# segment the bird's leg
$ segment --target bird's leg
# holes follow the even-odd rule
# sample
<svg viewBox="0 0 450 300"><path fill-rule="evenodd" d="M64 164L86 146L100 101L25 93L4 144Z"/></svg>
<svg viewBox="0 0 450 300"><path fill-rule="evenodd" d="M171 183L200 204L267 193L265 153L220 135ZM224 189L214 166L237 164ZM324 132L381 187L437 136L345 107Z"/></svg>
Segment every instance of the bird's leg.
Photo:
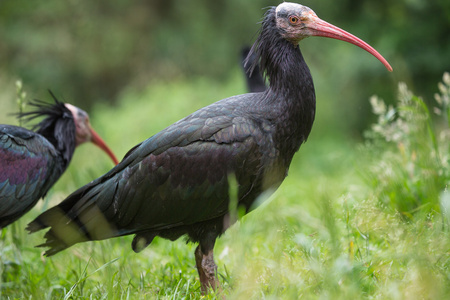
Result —
<svg viewBox="0 0 450 300"><path fill-rule="evenodd" d="M220 285L219 281L217 277L217 266L214 261L213 254L214 241L211 243L207 243L205 248L205 244L200 243L198 247L196 248L195 253L196 264L200 278L202 294L206 294L210 287L215 290L220 289Z"/></svg>

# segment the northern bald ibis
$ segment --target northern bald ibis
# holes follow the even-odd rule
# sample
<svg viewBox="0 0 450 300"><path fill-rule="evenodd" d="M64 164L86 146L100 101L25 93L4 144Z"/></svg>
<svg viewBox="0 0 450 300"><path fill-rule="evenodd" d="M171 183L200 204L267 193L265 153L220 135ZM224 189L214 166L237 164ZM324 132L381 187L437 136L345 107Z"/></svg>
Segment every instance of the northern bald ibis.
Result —
<svg viewBox="0 0 450 300"><path fill-rule="evenodd" d="M213 252L215 241L229 226L229 179L231 174L237 184L238 203L248 212L255 201L263 192L276 189L286 177L293 156L307 139L315 117L315 94L312 77L299 48L299 42L308 36L321 36L342 40L356 45L372 54L392 72L391 66L376 50L358 38L320 19L310 8L294 3L285 2L267 10L258 36L248 56L256 55L257 59L253 67L258 64L268 79L269 87L265 92L245 94L227 98L200 109L132 148L120 163L109 172L74 192L59 205L43 213L28 225L28 231L33 232L50 227L45 236L46 241L39 246L50 247L45 255L53 255L77 243L94 240L99 240L134 234L132 249L137 252L148 246L156 235L173 241L186 234L191 242L200 243L195 252L196 263L200 278L202 291L219 286Z"/></svg>

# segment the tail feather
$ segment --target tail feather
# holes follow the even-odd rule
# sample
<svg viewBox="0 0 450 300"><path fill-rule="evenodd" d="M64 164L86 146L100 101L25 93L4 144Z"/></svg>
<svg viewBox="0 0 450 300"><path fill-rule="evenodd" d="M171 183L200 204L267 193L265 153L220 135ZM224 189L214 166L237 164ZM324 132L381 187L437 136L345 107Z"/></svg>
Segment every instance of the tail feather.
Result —
<svg viewBox="0 0 450 300"><path fill-rule="evenodd" d="M57 206L45 212L39 216L33 221L29 223L26 229L31 233L50 227L49 231L44 236L45 242L37 246L50 248L45 253L46 256L51 256L75 244L91 240L99 240L117 236L118 232L113 225L108 222L98 207L94 203L82 211L72 215Z"/></svg>
<svg viewBox="0 0 450 300"><path fill-rule="evenodd" d="M45 235L44 237L46 241L42 244L35 246L38 247L46 247L51 249L46 250L44 253L45 256L52 256L57 253L69 247L65 244L54 235L52 231L48 231Z"/></svg>
<svg viewBox="0 0 450 300"><path fill-rule="evenodd" d="M48 228L50 228L44 236L45 242L37 247L50 247L45 253L46 257L53 255L75 244L91 240L99 240L119 236L120 234L113 222L108 220L103 209L109 206L102 203L97 203L97 199L111 199L114 195L114 189L110 190L95 182L92 182L76 191L58 205L44 212L34 220L28 224L27 229L30 234Z"/></svg>

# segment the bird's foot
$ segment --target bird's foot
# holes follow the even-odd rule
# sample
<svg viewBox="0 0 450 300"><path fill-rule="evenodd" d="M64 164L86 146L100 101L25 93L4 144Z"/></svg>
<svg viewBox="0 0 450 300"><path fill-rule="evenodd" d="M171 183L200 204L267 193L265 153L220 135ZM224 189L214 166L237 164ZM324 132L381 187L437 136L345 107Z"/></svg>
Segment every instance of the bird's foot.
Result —
<svg viewBox="0 0 450 300"><path fill-rule="evenodd" d="M196 264L200 278L202 294L207 294L209 287L216 291L221 289L219 281L217 277L217 266L214 261L213 254L213 249L210 250L205 253L202 252L200 244L195 251Z"/></svg>

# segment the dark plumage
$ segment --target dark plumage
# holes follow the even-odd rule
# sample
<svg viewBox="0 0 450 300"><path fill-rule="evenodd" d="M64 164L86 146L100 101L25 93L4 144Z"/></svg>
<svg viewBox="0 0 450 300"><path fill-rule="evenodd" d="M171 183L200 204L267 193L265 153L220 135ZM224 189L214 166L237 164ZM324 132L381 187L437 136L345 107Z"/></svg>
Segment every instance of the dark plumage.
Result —
<svg viewBox="0 0 450 300"><path fill-rule="evenodd" d="M262 75L258 65L254 66L254 68L252 71L252 65L259 59L254 52L249 56L250 51L251 47L244 47L242 50L242 67L245 75L247 87L248 91L252 93L255 92L264 92L267 88L265 84L264 79Z"/></svg>
<svg viewBox="0 0 450 300"><path fill-rule="evenodd" d="M91 140L92 133L85 133L76 126L82 126L87 129L89 120L85 112L71 105L59 102L52 93L54 104L49 104L37 100L29 104L37 109L30 112L18 114L18 117L26 121L41 117L44 118L31 131L24 128L11 125L0 125L0 228L4 228L19 218L33 207L39 199L43 197L64 172L70 163L76 146L85 141ZM102 141L99 145L103 148L106 147ZM74 119L82 119L77 124ZM84 136L79 136L82 131ZM80 116L74 117L74 113Z"/></svg>
<svg viewBox="0 0 450 300"><path fill-rule="evenodd" d="M50 227L45 236L46 241L41 246L50 247L45 255L52 255L76 243L134 234L133 251L139 251L149 244L156 235L173 240L185 234L193 242L199 242L195 255L203 292L210 286L214 288L218 287L213 251L215 241L229 225L229 176L233 176L237 181L238 203L249 211L257 197L266 191L276 189L286 176L294 154L309 136L315 115L315 94L312 78L298 46L299 41L308 35L320 35L342 39L355 43L357 38L347 33L331 34L335 27L320 20L309 8L296 4L284 3L268 10L262 23L260 34L251 50L257 58L252 67L259 65L267 77L270 86L265 92L240 95L224 99L201 109L161 131L130 150L120 164L104 175L76 191L60 204L42 214L29 224L28 231L33 232ZM382 60L381 56L367 44L358 44Z"/></svg>

